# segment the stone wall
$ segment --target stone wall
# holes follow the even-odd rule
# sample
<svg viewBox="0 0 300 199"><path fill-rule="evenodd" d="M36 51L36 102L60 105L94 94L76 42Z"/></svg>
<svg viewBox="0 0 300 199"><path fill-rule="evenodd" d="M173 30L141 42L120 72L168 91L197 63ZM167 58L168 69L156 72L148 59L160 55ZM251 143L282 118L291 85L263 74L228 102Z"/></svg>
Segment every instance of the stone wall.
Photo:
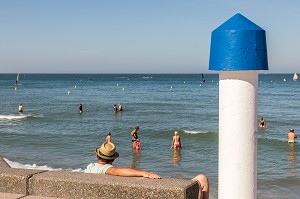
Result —
<svg viewBox="0 0 300 199"><path fill-rule="evenodd" d="M79 172L55 171L10 168L0 155L0 192L38 196L62 198L70 198L74 199L79 198L121 198L155 198L159 199L166 198L186 199L198 198L199 185L191 180L168 178L158 179L150 179L139 177L122 177L107 175L91 174Z"/></svg>

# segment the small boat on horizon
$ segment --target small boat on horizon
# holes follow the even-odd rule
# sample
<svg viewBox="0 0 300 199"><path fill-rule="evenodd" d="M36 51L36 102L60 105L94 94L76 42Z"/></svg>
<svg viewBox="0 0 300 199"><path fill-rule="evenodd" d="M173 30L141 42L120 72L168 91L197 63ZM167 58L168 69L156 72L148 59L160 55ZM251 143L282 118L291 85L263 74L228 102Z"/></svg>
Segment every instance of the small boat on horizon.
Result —
<svg viewBox="0 0 300 199"><path fill-rule="evenodd" d="M18 86L16 85L21 85L19 82L19 74L18 72L16 79L16 84L14 85Z"/></svg>
<svg viewBox="0 0 300 199"><path fill-rule="evenodd" d="M202 74L202 82L204 83L205 82L204 75L202 72L201 76Z"/></svg>
<svg viewBox="0 0 300 199"><path fill-rule="evenodd" d="M19 82L19 74L18 72L16 79L16 86Z"/></svg>
<svg viewBox="0 0 300 199"><path fill-rule="evenodd" d="M294 73L293 80L296 81L298 80L298 77L297 73Z"/></svg>

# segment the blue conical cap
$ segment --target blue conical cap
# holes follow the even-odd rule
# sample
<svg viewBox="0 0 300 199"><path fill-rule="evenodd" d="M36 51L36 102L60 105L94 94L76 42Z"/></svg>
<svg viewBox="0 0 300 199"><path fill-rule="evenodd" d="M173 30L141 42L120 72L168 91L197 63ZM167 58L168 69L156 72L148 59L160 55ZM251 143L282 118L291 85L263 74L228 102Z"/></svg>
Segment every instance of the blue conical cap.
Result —
<svg viewBox="0 0 300 199"><path fill-rule="evenodd" d="M239 13L233 16L221 25L216 29L213 31L231 30L263 30L263 29L245 17Z"/></svg>
<svg viewBox="0 0 300 199"><path fill-rule="evenodd" d="M255 24L242 15L240 14L236 14L212 32L210 53L209 70L218 70L228 71L251 70L268 70L267 52L265 30Z"/></svg>

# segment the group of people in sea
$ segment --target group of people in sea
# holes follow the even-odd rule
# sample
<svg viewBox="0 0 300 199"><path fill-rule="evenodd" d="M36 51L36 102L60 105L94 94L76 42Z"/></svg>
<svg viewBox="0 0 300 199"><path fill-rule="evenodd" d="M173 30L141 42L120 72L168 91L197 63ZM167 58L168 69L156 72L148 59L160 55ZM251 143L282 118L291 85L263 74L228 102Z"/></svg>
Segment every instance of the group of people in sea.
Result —
<svg viewBox="0 0 300 199"><path fill-rule="evenodd" d="M288 133L287 138L288 136L288 143L290 144L294 144L295 142L295 138L296 140L297 136L294 132L294 130L295 129L291 128ZM259 122L259 127L261 128L265 128L267 127L265 119L262 117L260 117Z"/></svg>
<svg viewBox="0 0 300 199"><path fill-rule="evenodd" d="M137 135L139 128L139 126L137 126L131 131L132 141L132 148L136 150L137 151L141 150L141 146L140 139L138 137L138 133ZM173 149L177 150L181 148L181 144L180 137L178 131L176 131L175 130L174 135L172 139L171 149Z"/></svg>
<svg viewBox="0 0 300 199"><path fill-rule="evenodd" d="M114 109L113 107L114 111L114 112L123 111L123 108L121 102L119 105L118 103L118 108L116 104L114 104ZM82 113L83 111L83 106L81 103L79 106L79 112Z"/></svg>
<svg viewBox="0 0 300 199"><path fill-rule="evenodd" d="M114 109L113 107L114 111L114 112L123 111L123 108L121 102L119 105L118 103L118 108L116 104L114 104Z"/></svg>
<svg viewBox="0 0 300 199"><path fill-rule="evenodd" d="M132 147L136 149L136 150L140 150L141 148L140 140L138 138L137 132L139 129L139 128L137 125L131 133L132 139ZM182 148L181 147L181 144L179 134L176 130L175 132L172 141L172 143L171 148L178 149ZM292 127L288 133L288 143L295 143L295 138L297 138L297 136L294 132L294 130ZM264 118L262 117L260 117L259 122L259 124L258 124L260 128L267 128L266 122ZM118 106L118 108L116 104L114 104L114 112L123 111L123 108L121 102ZM24 111L23 104L21 103L19 103L18 112L23 113ZM79 112L82 113L83 113L83 106L81 103L79 106Z"/></svg>
<svg viewBox="0 0 300 199"><path fill-rule="evenodd" d="M111 142L111 134L109 131L106 137L106 141L98 148L96 148L96 152L97 162L95 163L90 163L85 171L85 172L90 173L106 174L118 176L123 176L142 177L154 179L159 179L161 178L158 174L151 172L124 167L117 167L111 166L114 160L119 157L119 155L116 150L116 146ZM198 198L209 199L209 185L208 178L203 174L199 174L191 180L196 181L199 185L199 189ZM140 141L138 135L139 126L137 126L131 131L132 141L132 148L136 150L140 150L141 146ZM172 140L171 149L177 150L182 147L178 131L175 131ZM290 129L288 136L288 143L294 143L297 136L294 132L294 129ZM262 116L259 121L259 127L266 128L266 122Z"/></svg>
<svg viewBox="0 0 300 199"><path fill-rule="evenodd" d="M85 171L87 173L105 174L117 176L132 177L141 177L155 179L162 179L159 175L153 172L144 171L126 167L114 167L112 164L115 159L119 157L119 153L116 151L116 147L111 141L111 134L109 131L106 137L106 140L100 147L95 149L97 159L97 163L90 163L87 167ZM198 198L203 199L209 199L209 182L207 177L203 174L199 174L192 179L192 180L198 183L199 187ZM136 150L140 150L141 148L139 139L138 134L139 126L137 126L131 131L132 141L132 148ZM172 145L171 148L177 149L181 148L179 133L175 131L172 141Z"/></svg>
<svg viewBox="0 0 300 199"><path fill-rule="evenodd" d="M111 134L109 131L106 137L106 141L98 148L96 148L96 155L98 162L89 164L84 172L91 173L106 174L118 176L125 176L142 177L154 179L159 179L161 178L158 174L151 172L124 167L113 167L112 164L113 162L119 155L116 150L116 146L111 142ZM198 182L200 187L199 192L199 198L205 199L209 198L209 183L207 178L204 174L200 174L195 177L191 180ZM138 135L139 126L137 126L131 131L132 141L132 148L137 151L141 150L141 144ZM171 149L177 150L182 147L178 131L175 131L172 140ZM295 138L297 138L293 128L291 128L288 133L288 143L291 144L295 143ZM265 119L261 116L258 124L260 128L265 128L267 127ZM114 108L114 112L122 111L123 109L121 103L117 106L115 103ZM20 103L18 108L18 112L23 113L24 109L22 103ZM82 113L83 111L83 106L81 103L79 106L79 112Z"/></svg>

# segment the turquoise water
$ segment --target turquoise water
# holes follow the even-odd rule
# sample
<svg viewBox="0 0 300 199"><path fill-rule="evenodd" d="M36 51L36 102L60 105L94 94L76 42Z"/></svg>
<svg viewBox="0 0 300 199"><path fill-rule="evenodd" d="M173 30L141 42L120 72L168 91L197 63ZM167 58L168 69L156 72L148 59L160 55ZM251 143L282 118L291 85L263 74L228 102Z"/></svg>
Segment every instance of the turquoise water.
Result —
<svg viewBox="0 0 300 199"><path fill-rule="evenodd" d="M153 171L164 177L190 178L201 172L207 175L211 184L211 198L217 198L218 164L218 74L204 74L205 83L202 82L201 74L190 75L186 74L174 75L150 74L86 74L82 75L70 74L20 74L20 85L15 86L16 74L0 74L0 97L2 109L0 115L0 154L8 160L14 167L30 167L43 166L49 169L61 169L80 170L85 169L88 164L96 161L94 150L103 142L108 131L112 132L112 140L116 145L120 156L113 164L117 166L124 166ZM258 106L258 117L263 116L266 120L268 128L258 130L258 188L259 198L299 198L300 192L300 183L299 144L289 146L286 141L286 136L289 128L294 127L296 133L300 131L299 113L300 83L292 81L293 74L260 74L259 79ZM136 124L140 126L139 135L142 146L141 152L131 151L131 138L130 133ZM175 130L179 131L182 141L183 149L179 152L170 150L172 136ZM125 111L113 114L113 105L121 102ZM19 114L17 110L19 102L23 102L24 114ZM83 103L84 113L79 115L79 103Z"/></svg>

